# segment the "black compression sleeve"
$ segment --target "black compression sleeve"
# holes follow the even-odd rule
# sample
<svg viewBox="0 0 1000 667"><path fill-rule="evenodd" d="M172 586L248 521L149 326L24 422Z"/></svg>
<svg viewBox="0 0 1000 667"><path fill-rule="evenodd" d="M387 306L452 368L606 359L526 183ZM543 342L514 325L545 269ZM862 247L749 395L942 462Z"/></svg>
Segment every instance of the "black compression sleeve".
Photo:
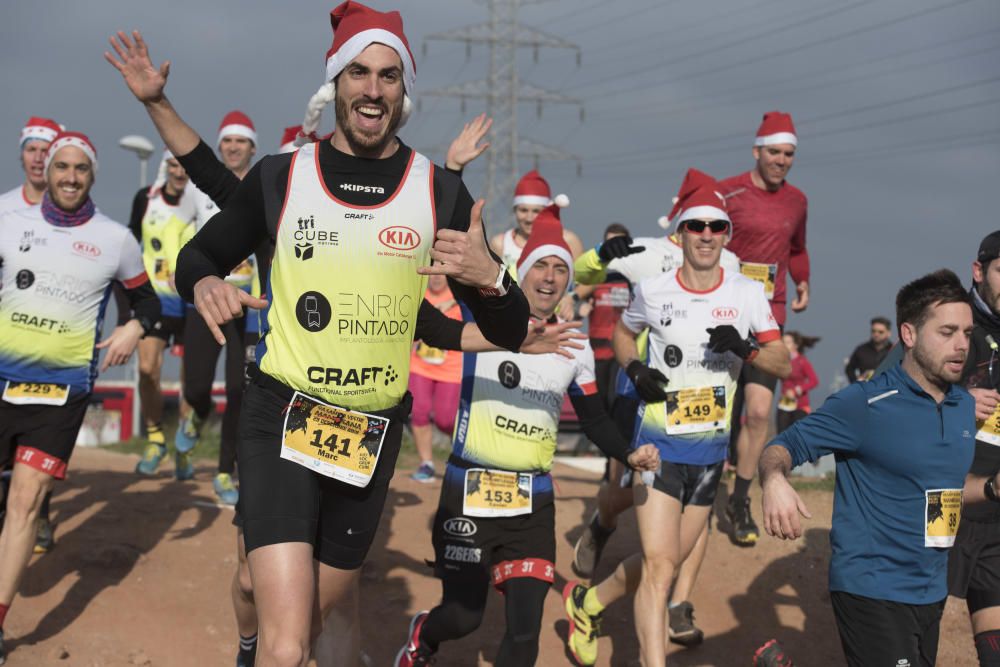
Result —
<svg viewBox="0 0 1000 667"><path fill-rule="evenodd" d="M125 294L134 317L141 320L145 319L149 322L155 322L159 320L161 315L161 304L150 282L147 281L142 284L131 289L125 288Z"/></svg>
<svg viewBox="0 0 1000 667"><path fill-rule="evenodd" d="M136 239L141 245L142 241L142 221L148 206L148 194L151 187L147 186L140 189L134 197L128 226Z"/></svg>
<svg viewBox="0 0 1000 667"><path fill-rule="evenodd" d="M527 323L529 315L529 308L526 298L517 285L513 283L505 296L499 297L483 297L476 288L463 285L449 278L448 282L454 296L465 304L470 310L484 337L492 343L500 347L515 352L519 349L527 333ZM462 231L468 230L474 201L463 184L460 189L452 218L447 224L447 228ZM492 250L488 250L499 268L501 261ZM488 239L484 225L483 234L488 246Z"/></svg>
<svg viewBox="0 0 1000 667"><path fill-rule="evenodd" d="M176 157L188 174L192 182L210 198L221 209L225 207L238 188L240 181L216 156L210 147L202 139L194 150L184 156Z"/></svg>
<svg viewBox="0 0 1000 667"><path fill-rule="evenodd" d="M117 313L116 326L121 326L128 322L132 317L131 308L129 302L124 286L118 281L112 282L112 295L115 302Z"/></svg>
<svg viewBox="0 0 1000 667"><path fill-rule="evenodd" d="M570 399L575 411L579 418L581 427L585 435L607 455L627 464L627 458L630 448L613 421L606 411L599 393L590 395L570 395Z"/></svg>
<svg viewBox="0 0 1000 667"><path fill-rule="evenodd" d="M440 349L461 351L461 336L466 323L446 316L441 311L424 299L419 307L415 329L414 340L423 340L426 344Z"/></svg>
<svg viewBox="0 0 1000 667"><path fill-rule="evenodd" d="M222 210L214 216L209 221L181 251L178 256L175 280L178 292L187 302L193 302L193 286L203 278L210 275L223 277L253 253L260 243L268 239L268 234L263 201L260 162L251 169Z"/></svg>

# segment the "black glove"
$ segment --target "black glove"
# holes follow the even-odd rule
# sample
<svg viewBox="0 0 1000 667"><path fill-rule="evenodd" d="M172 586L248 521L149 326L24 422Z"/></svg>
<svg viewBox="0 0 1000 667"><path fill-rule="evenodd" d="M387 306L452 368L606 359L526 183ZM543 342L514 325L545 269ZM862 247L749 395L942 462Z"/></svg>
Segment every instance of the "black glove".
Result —
<svg viewBox="0 0 1000 667"><path fill-rule="evenodd" d="M754 346L746 339L741 336L735 327L731 325L721 325L716 327L705 329L711 335L708 344L709 349L716 353L732 352L742 359L745 360L749 358L754 350Z"/></svg>
<svg viewBox="0 0 1000 667"><path fill-rule="evenodd" d="M647 366L638 360L633 360L626 369L626 373L635 386L640 397L646 404L666 401L666 393L663 387L670 381L658 370Z"/></svg>
<svg viewBox="0 0 1000 667"><path fill-rule="evenodd" d="M615 236L602 243L598 248L598 254L602 263L608 263L614 259L625 257L629 255L645 251L645 246L632 246L632 239L628 236Z"/></svg>

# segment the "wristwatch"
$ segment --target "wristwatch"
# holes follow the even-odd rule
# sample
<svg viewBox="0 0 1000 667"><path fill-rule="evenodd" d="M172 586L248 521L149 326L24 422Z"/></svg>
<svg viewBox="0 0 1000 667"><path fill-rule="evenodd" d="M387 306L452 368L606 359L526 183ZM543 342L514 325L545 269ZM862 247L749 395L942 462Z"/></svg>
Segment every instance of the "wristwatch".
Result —
<svg viewBox="0 0 1000 667"><path fill-rule="evenodd" d="M484 288L479 288L479 294L484 297L501 297L506 295L512 282L512 278L506 266L501 264L499 274L493 286Z"/></svg>
<svg viewBox="0 0 1000 667"><path fill-rule="evenodd" d="M750 351L745 360L748 363L752 362L760 352L760 345L756 338L752 335L747 335L749 336L745 339L749 347Z"/></svg>
<svg viewBox="0 0 1000 667"><path fill-rule="evenodd" d="M1000 497L998 497L994 483L995 475L990 475L987 479L984 486L984 494L987 499L995 503L1000 503Z"/></svg>

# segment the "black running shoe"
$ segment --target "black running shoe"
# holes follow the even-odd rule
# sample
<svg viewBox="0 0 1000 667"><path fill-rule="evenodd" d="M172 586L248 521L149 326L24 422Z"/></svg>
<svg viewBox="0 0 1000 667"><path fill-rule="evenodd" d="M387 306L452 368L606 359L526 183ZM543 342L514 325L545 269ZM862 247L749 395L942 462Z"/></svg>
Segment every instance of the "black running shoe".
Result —
<svg viewBox="0 0 1000 667"><path fill-rule="evenodd" d="M736 545L751 547L755 545L759 539L759 529L751 516L751 501L749 497L741 498L731 497L726 508L726 516L732 526L731 538Z"/></svg>
<svg viewBox="0 0 1000 667"><path fill-rule="evenodd" d="M694 624L694 611L693 606L689 601L685 601L669 609L669 637L671 642L688 647L696 646L702 643L704 638L703 631Z"/></svg>
<svg viewBox="0 0 1000 667"><path fill-rule="evenodd" d="M595 511L594 515L575 545L572 566L573 571L581 578L591 579L599 561L603 550L614 529L608 530L600 525L598 519L599 514Z"/></svg>
<svg viewBox="0 0 1000 667"><path fill-rule="evenodd" d="M55 545L54 538L54 525L46 518L40 517L37 521L36 541L33 550L35 554L41 554L46 553L52 549Z"/></svg>
<svg viewBox="0 0 1000 667"><path fill-rule="evenodd" d="M239 645L236 663L236 667L253 667L255 663L258 636L256 633L253 637L249 638L240 637Z"/></svg>

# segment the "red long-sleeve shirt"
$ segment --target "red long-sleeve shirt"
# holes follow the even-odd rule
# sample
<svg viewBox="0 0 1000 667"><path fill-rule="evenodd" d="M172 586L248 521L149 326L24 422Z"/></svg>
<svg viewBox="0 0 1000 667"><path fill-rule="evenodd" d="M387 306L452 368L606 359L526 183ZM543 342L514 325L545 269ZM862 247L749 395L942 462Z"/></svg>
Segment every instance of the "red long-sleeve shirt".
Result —
<svg viewBox="0 0 1000 667"><path fill-rule="evenodd" d="M811 410L808 392L818 386L819 382L813 366L804 355L799 355L791 359L791 373L787 379L782 380L782 397L789 388L798 394L797 409L807 412Z"/></svg>
<svg viewBox="0 0 1000 667"><path fill-rule="evenodd" d="M768 272L768 267L772 267L773 277L769 276L770 285L765 286L772 304L772 312L780 325L786 322L786 274L790 273L795 284L809 280L809 259L806 246L807 198L799 189L787 183L774 192L759 188L753 184L750 171L724 180L720 184L721 192L726 199L729 215L733 222L733 234L727 248L738 256L747 274L755 271L746 264L756 264L757 275Z"/></svg>

